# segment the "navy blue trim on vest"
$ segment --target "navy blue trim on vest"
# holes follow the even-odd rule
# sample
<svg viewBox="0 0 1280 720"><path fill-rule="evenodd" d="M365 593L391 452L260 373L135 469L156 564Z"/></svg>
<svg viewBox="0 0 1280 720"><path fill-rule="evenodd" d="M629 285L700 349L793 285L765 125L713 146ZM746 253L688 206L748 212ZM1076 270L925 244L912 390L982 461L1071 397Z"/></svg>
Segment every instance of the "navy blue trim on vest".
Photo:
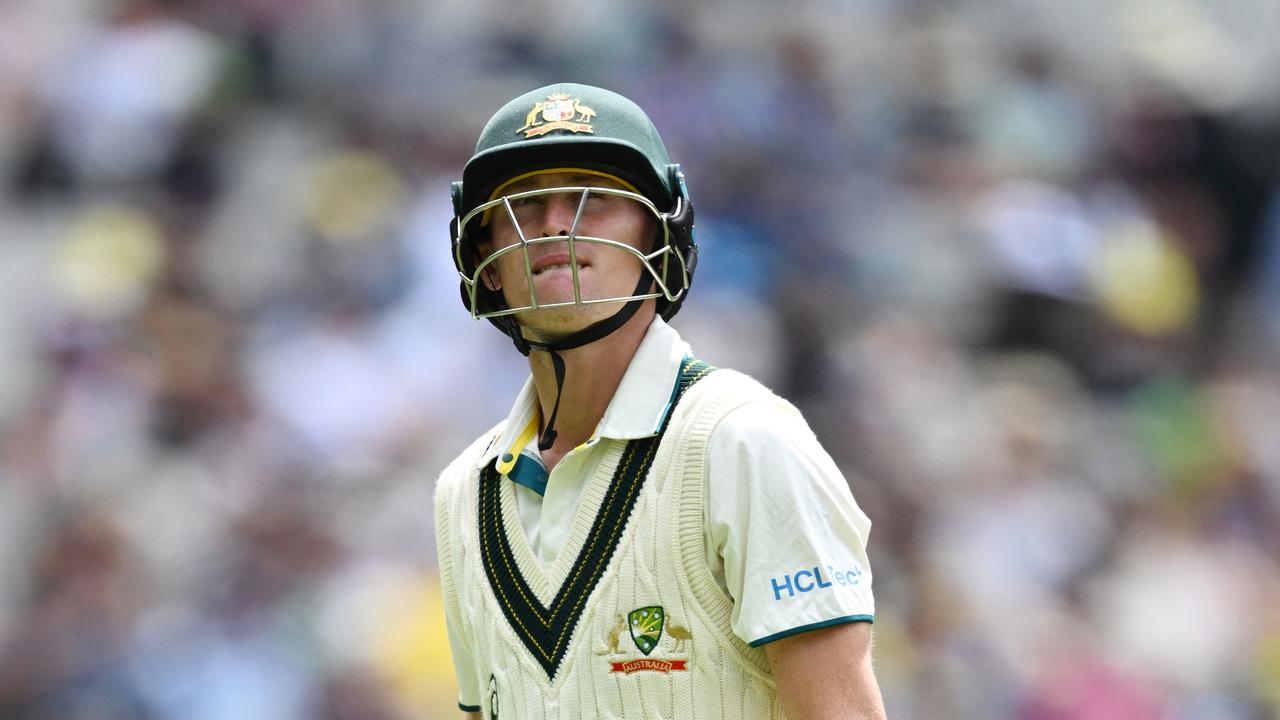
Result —
<svg viewBox="0 0 1280 720"><path fill-rule="evenodd" d="M667 425L666 420L656 435L629 441L624 451L587 538L566 579L549 606L542 605L521 573L503 525L501 505L501 477L492 462L482 470L479 485L479 514L480 556L491 590L511 628L552 680L555 676L592 593L610 562L636 503ZM687 357L682 364L676 403L687 389L715 368Z"/></svg>

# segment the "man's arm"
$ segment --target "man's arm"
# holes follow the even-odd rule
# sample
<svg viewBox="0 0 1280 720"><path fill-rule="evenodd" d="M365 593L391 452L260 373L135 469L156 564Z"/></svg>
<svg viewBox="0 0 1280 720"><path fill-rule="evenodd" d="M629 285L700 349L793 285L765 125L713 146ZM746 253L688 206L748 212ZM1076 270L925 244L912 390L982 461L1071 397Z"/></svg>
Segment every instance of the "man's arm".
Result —
<svg viewBox="0 0 1280 720"><path fill-rule="evenodd" d="M809 720L885 720L886 714L871 663L871 623L854 622L801 633L768 643L764 647L776 681L784 712L788 717Z"/></svg>
<svg viewBox="0 0 1280 720"><path fill-rule="evenodd" d="M466 715L467 720L482 720L481 712L468 712L464 715Z"/></svg>

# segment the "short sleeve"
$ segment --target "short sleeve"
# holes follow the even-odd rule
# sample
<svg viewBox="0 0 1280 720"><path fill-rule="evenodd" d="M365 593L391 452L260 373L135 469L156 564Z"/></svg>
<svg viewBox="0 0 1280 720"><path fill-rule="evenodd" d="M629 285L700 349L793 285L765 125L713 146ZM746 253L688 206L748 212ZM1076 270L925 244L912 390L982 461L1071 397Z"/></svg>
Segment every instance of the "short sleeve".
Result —
<svg viewBox="0 0 1280 720"><path fill-rule="evenodd" d="M871 522L855 501L844 477L796 409L781 399L748 403L732 411L716 429L710 443L706 505L708 561L734 600L731 622L735 634L754 647L797 633L846 622L873 621L874 607L866 545Z"/></svg>
<svg viewBox="0 0 1280 720"><path fill-rule="evenodd" d="M461 710L472 712L480 711L481 706L481 689L475 671L475 665L469 651L450 623L447 630L458 687L458 703Z"/></svg>

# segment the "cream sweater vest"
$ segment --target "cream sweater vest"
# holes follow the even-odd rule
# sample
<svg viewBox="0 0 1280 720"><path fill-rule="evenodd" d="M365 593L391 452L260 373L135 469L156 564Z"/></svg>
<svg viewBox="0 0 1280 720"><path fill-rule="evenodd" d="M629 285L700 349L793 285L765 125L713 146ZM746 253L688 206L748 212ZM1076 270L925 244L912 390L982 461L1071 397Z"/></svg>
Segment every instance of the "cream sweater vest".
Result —
<svg viewBox="0 0 1280 720"><path fill-rule="evenodd" d="M534 557L518 517L512 483L500 478L483 494L477 464L495 433L485 434L444 471L437 489L437 533L447 620L470 652L480 684L484 718L662 718L734 720L784 717L763 650L749 647L730 630L732 601L716 583L706 563L703 541L704 478L711 434L727 413L746 403L775 396L745 374L718 369L691 386L677 405L632 510L611 556L601 563L599 554L608 537L610 506L618 507L617 495L609 495L614 469L629 460L620 446L587 485L568 539L552 565L544 568ZM572 592L593 576L597 579L589 594ZM521 575L524 583L509 583L507 573ZM491 533L481 536L487 511Z"/></svg>

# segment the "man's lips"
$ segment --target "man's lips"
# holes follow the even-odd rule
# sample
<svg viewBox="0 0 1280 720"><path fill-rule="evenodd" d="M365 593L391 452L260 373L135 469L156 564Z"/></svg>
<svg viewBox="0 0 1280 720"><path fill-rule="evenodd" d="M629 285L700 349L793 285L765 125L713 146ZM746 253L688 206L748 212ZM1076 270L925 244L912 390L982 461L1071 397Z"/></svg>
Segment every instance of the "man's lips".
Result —
<svg viewBox="0 0 1280 720"><path fill-rule="evenodd" d="M561 269L570 269L570 258L568 253L557 253L550 255L544 256L536 260L531 267L533 275L538 275L548 270ZM576 259L579 270L590 265L579 255Z"/></svg>

